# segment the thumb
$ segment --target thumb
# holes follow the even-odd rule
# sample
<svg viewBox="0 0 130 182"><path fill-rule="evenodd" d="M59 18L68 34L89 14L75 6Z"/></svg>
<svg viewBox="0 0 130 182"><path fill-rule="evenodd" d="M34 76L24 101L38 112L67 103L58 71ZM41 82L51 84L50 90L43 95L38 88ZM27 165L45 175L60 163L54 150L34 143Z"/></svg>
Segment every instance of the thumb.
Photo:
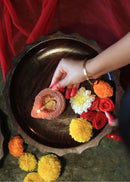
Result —
<svg viewBox="0 0 130 182"><path fill-rule="evenodd" d="M57 83L52 86L51 87L53 91L57 91L61 89L62 88L66 87L68 84L67 83L67 79L66 78L62 79L62 80L57 82Z"/></svg>

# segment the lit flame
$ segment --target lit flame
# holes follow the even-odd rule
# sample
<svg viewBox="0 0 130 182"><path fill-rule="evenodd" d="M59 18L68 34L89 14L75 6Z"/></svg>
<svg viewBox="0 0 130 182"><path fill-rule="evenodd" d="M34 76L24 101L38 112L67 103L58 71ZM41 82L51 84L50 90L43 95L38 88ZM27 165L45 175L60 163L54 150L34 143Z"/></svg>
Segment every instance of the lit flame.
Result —
<svg viewBox="0 0 130 182"><path fill-rule="evenodd" d="M49 98L49 101L44 104L46 105L43 105L39 110L38 108L37 113L39 113L46 108L48 104L53 103L53 106L55 104L55 100L50 100ZM49 108L48 107L48 109L49 109Z"/></svg>
<svg viewBox="0 0 130 182"><path fill-rule="evenodd" d="M39 109L38 108L37 113L40 113L42 111Z"/></svg>

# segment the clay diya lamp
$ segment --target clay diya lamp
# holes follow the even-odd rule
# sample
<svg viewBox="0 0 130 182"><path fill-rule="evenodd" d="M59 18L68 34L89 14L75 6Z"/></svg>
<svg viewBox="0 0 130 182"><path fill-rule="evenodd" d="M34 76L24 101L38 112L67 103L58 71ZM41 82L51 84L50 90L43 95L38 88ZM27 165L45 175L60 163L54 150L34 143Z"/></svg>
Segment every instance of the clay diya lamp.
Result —
<svg viewBox="0 0 130 182"><path fill-rule="evenodd" d="M46 88L39 92L39 93L35 98L34 104L31 112L31 116L35 118L39 118L46 119L50 120L55 118L57 117L64 111L66 103L65 104L65 99L63 95L58 91L54 91L50 88Z"/></svg>

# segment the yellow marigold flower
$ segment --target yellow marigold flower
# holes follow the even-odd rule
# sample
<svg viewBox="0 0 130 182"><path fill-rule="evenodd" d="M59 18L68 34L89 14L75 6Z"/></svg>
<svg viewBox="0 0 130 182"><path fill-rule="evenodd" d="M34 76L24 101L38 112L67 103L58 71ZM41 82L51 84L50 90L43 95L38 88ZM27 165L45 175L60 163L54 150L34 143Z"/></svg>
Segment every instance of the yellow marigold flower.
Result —
<svg viewBox="0 0 130 182"><path fill-rule="evenodd" d="M61 169L61 165L60 161L56 155L52 154L48 154L48 155L41 157L41 158L38 163L38 172L41 177L46 181L51 182L49 181L53 181L55 180L59 177Z"/></svg>
<svg viewBox="0 0 130 182"><path fill-rule="evenodd" d="M70 98L70 100L71 106L75 113L80 114L84 111L87 112L87 110L91 105L92 103L95 99L95 95L93 95L91 94L91 90L87 90L83 87L81 87L78 91L75 96Z"/></svg>
<svg viewBox="0 0 130 182"><path fill-rule="evenodd" d="M22 182L45 182L40 176L37 172L31 172L33 173L28 173L24 179L24 181Z"/></svg>
<svg viewBox="0 0 130 182"><path fill-rule="evenodd" d="M93 85L94 92L95 92L98 97L103 98L108 97L112 97L113 95L113 89L110 85L110 84L102 80L98 81L95 81Z"/></svg>
<svg viewBox="0 0 130 182"><path fill-rule="evenodd" d="M69 133L75 141L80 142L88 142L93 135L93 131L92 130L93 128L90 122L89 123L86 119L80 118L75 118L74 120L73 118L69 126Z"/></svg>
<svg viewBox="0 0 130 182"><path fill-rule="evenodd" d="M20 156L18 160L19 162L19 166L22 170L27 171L32 171L36 168L37 162L37 161L34 155L30 153L24 153L24 154Z"/></svg>
<svg viewBox="0 0 130 182"><path fill-rule="evenodd" d="M15 157L17 157L21 156L24 152L23 153L24 149L23 144L23 140L20 136L16 136L14 137L9 141L8 146L10 154L11 154Z"/></svg>

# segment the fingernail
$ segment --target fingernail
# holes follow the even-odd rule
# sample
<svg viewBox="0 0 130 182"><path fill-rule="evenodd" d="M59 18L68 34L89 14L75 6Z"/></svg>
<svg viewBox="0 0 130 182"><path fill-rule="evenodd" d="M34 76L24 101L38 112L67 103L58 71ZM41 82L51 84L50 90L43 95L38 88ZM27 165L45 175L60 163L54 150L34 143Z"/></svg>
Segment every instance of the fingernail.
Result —
<svg viewBox="0 0 130 182"><path fill-rule="evenodd" d="M50 84L49 88L52 88L54 85L55 84Z"/></svg>
<svg viewBox="0 0 130 182"><path fill-rule="evenodd" d="M58 91L61 87L59 84L59 82L57 82L57 83L53 85L52 90L54 91Z"/></svg>
<svg viewBox="0 0 130 182"><path fill-rule="evenodd" d="M52 87L52 89L54 92L59 90L58 89L57 87L56 87Z"/></svg>
<svg viewBox="0 0 130 182"><path fill-rule="evenodd" d="M73 97L76 95L78 88L73 88L71 92L70 96Z"/></svg>
<svg viewBox="0 0 130 182"><path fill-rule="evenodd" d="M65 99L69 99L70 97L71 91L72 89L71 88L67 88L65 95Z"/></svg>

